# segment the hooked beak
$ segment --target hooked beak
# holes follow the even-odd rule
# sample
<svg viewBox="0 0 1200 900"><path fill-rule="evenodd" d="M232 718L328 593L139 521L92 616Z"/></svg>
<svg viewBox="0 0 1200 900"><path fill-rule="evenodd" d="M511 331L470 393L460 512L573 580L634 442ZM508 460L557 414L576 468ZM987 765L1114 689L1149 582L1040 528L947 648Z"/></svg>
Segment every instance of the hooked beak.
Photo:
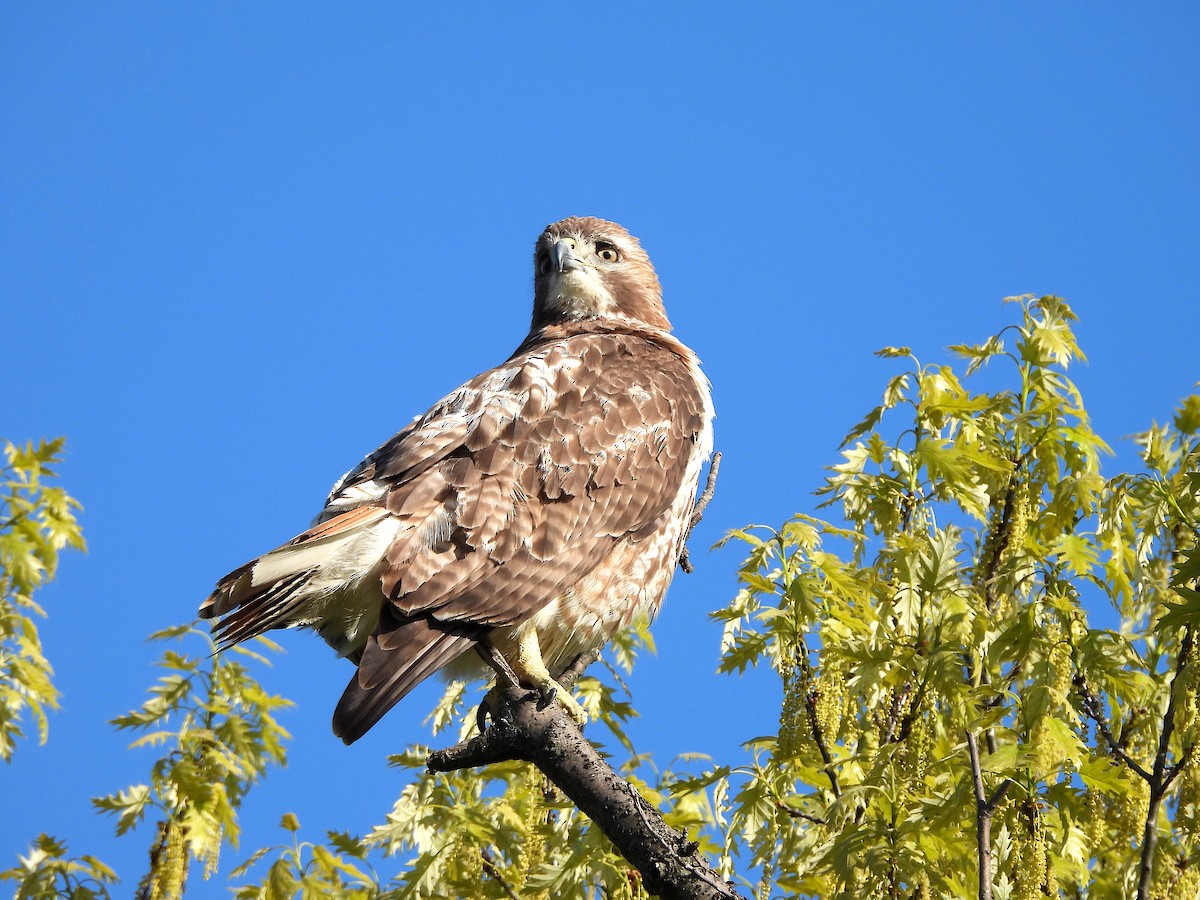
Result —
<svg viewBox="0 0 1200 900"><path fill-rule="evenodd" d="M568 239L560 239L553 244L552 253L553 262L559 273L582 268L582 263L574 254L575 242Z"/></svg>

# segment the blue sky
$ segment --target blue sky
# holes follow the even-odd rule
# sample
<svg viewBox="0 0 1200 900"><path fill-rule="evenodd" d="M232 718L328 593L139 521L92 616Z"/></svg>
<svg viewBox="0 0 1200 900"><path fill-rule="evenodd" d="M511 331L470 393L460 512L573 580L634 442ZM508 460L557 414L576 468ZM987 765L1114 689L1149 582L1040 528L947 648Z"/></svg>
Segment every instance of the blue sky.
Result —
<svg viewBox="0 0 1200 900"><path fill-rule="evenodd" d="M528 327L532 241L545 224L571 214L611 217L640 237L658 268L677 333L701 355L714 386L723 466L717 497L692 542L698 573L677 578L655 631L660 653L634 671L635 741L663 763L688 750L729 758L741 741L773 729L776 699L762 679L717 679L719 629L706 616L733 596L739 551L704 552L726 529L815 509L813 493L847 429L874 403L897 364L870 356L882 344L909 344L927 362L951 343L980 340L1013 320L1004 295L1056 292L1074 305L1088 365L1072 370L1100 432L1118 447L1109 472L1132 464L1127 436L1167 416L1200 376L1200 9L1191 4L730 4L414 7L223 3L199 5L5 5L0 11L0 324L7 376L0 408L0 434L15 440L67 434L63 482L83 503L89 554L65 557L58 582L44 592L44 639L65 697L45 748L27 743L0 773L0 864L7 865L43 830L116 865L130 887L142 875L151 829L118 841L87 799L145 779L149 761L104 723L142 701L160 648L142 640L150 631L188 620L219 575L304 528L335 477L448 390L507 356ZM277 841L279 814L293 809L311 837L330 827L361 832L383 819L402 783L384 757L416 739L435 692L418 692L350 750L331 736L328 717L351 671L313 636L292 632L267 684L292 698L290 764L250 795L243 814L246 847ZM223 896L224 882L193 880L189 896Z"/></svg>

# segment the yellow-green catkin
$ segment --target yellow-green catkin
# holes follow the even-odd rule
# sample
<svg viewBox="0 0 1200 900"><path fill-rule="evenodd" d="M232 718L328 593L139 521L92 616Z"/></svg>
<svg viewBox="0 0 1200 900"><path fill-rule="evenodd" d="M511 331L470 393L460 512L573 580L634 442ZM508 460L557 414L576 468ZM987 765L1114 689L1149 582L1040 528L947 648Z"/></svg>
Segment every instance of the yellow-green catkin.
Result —
<svg viewBox="0 0 1200 900"><path fill-rule="evenodd" d="M1060 705L1066 702L1071 688L1072 678L1072 659L1071 646L1059 623L1053 619L1044 626L1048 646L1047 661L1052 673L1049 686L1055 704Z"/></svg>
<svg viewBox="0 0 1200 900"><path fill-rule="evenodd" d="M816 723L828 743L836 740L841 730L847 704L846 674L844 669L836 665L824 665L817 681L815 708Z"/></svg>
<svg viewBox="0 0 1200 900"><path fill-rule="evenodd" d="M451 849L451 853L454 860L457 879L460 884L478 884L483 878L483 857L481 849L471 840L461 833L455 840Z"/></svg>
<svg viewBox="0 0 1200 900"><path fill-rule="evenodd" d="M1013 900L1035 900L1050 893L1048 880L1049 862L1047 839L1044 822L1036 800L1026 800L1018 809L1016 826L1013 830L1012 880L1014 885Z"/></svg>
<svg viewBox="0 0 1200 900"><path fill-rule="evenodd" d="M1150 891L1150 900L1195 900L1200 892L1200 870L1194 865L1189 865L1185 858L1170 866L1159 866Z"/></svg>
<svg viewBox="0 0 1200 900"><path fill-rule="evenodd" d="M802 737L805 720L805 707L804 703L806 687L799 667L794 666L786 673L784 681L784 693L780 716L780 724L777 745L777 755L784 760L798 755L802 745Z"/></svg>
<svg viewBox="0 0 1200 900"><path fill-rule="evenodd" d="M1060 752L1056 742L1052 739L1046 717L1036 721L1030 732L1029 739L1031 754L1036 761L1038 777L1046 777L1058 769L1062 762Z"/></svg>
<svg viewBox="0 0 1200 900"><path fill-rule="evenodd" d="M1022 552L1029 528L1037 513L1038 490L1028 478L1019 478L1015 471L1000 488L993 500L986 534L973 574L972 582L994 607L993 612L1007 616L1014 601L1007 593L996 594L992 582L1004 564Z"/></svg>
<svg viewBox="0 0 1200 900"><path fill-rule="evenodd" d="M757 900L769 900L773 884L774 864L774 860L772 859L764 863L762 874L755 895Z"/></svg>
<svg viewBox="0 0 1200 900"><path fill-rule="evenodd" d="M1131 779L1129 789L1113 800L1112 822L1125 840L1140 841L1143 833L1150 803L1150 791L1148 783L1140 777Z"/></svg>
<svg viewBox="0 0 1200 900"><path fill-rule="evenodd" d="M885 692L873 717L875 729L880 743L895 740L898 736L901 722L910 712L913 697L911 687L906 686L900 690L890 689Z"/></svg>
<svg viewBox="0 0 1200 900"><path fill-rule="evenodd" d="M1099 854L1103 848L1107 835L1107 828L1108 818L1100 792L1088 789L1086 797L1086 813L1085 824L1090 846L1093 854Z"/></svg>
<svg viewBox="0 0 1200 900"><path fill-rule="evenodd" d="M179 900L183 895L189 861L189 854L184 826L172 817L160 822L157 840L151 851L151 868L143 880L137 895L147 897L151 900Z"/></svg>
<svg viewBox="0 0 1200 900"><path fill-rule="evenodd" d="M993 577L996 564L996 549L1000 539L998 533L1002 529L1004 504L1009 482L1007 480L992 503L988 525L984 541L980 549L976 566L973 573L972 581L979 590L986 593L986 582Z"/></svg>
<svg viewBox="0 0 1200 900"><path fill-rule="evenodd" d="M1034 484L1028 478L1019 480L1016 486L1010 514L1008 530L999 562L1005 562L1022 552L1030 525L1037 511L1036 499L1037 495Z"/></svg>
<svg viewBox="0 0 1200 900"><path fill-rule="evenodd" d="M523 838L515 881L515 888L520 891L525 885L530 875L536 872L545 858L545 834L542 827L546 820L545 785L545 778L530 766L527 783L529 798L523 819Z"/></svg>
<svg viewBox="0 0 1200 900"><path fill-rule="evenodd" d="M932 721L934 706L926 696L915 714L906 740L901 759L902 772L914 785L924 780L933 752L934 735Z"/></svg>

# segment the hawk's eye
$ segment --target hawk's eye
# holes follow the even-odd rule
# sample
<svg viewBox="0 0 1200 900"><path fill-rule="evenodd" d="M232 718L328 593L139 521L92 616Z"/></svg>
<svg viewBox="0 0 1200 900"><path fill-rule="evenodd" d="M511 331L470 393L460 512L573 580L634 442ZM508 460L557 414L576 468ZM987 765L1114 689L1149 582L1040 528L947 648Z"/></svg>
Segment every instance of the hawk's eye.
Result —
<svg viewBox="0 0 1200 900"><path fill-rule="evenodd" d="M539 252L537 255L537 269L539 274L544 275L550 271L551 265L549 255L544 252Z"/></svg>
<svg viewBox="0 0 1200 900"><path fill-rule="evenodd" d="M596 247L597 255L603 260L607 262L616 262L620 260L620 254L616 247L611 244L604 242L597 242Z"/></svg>

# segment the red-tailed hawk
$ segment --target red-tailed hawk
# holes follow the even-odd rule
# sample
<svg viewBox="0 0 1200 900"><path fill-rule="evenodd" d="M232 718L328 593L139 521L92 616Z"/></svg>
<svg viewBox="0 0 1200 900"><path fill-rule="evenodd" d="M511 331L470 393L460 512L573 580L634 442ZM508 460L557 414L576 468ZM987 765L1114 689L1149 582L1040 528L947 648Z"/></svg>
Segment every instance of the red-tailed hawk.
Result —
<svg viewBox="0 0 1200 900"><path fill-rule="evenodd" d="M372 453L337 483L309 531L224 576L199 611L203 618L221 617L214 630L224 648L273 628L309 626L359 667L334 711L333 730L348 744L358 739L418 683L445 666L456 675L486 671L476 645L490 644L524 684L552 696L557 676L580 654L602 646L641 611L656 612L677 566L702 466L712 446L710 389L693 352L671 335L655 270L638 242L620 226L597 218L569 218L549 226L536 241L533 318L530 334L507 361L462 385ZM558 700L582 722L582 710L559 688Z"/></svg>

